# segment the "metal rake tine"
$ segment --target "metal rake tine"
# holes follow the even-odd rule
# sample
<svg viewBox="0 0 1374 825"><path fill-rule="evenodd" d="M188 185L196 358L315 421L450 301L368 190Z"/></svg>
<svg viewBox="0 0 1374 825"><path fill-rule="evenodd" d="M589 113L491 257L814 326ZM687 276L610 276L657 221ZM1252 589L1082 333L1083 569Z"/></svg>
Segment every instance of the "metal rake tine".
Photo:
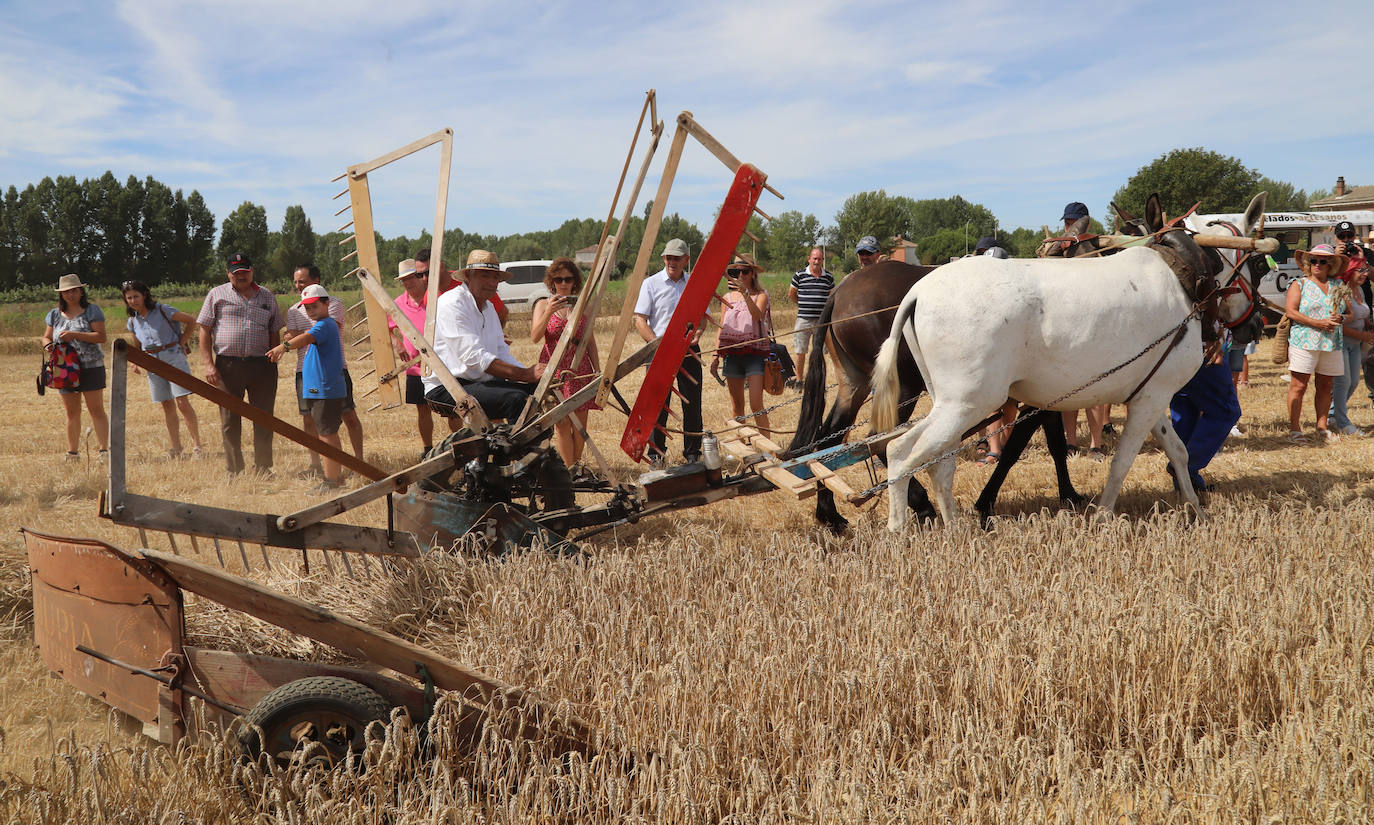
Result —
<svg viewBox="0 0 1374 825"><path fill-rule="evenodd" d="M222 551L218 537L213 537L214 548L218 559L218 562L221 568L227 569L223 556Z"/></svg>
<svg viewBox="0 0 1374 825"><path fill-rule="evenodd" d="M236 541L237 542L245 572L251 572L251 568L247 556L246 549L241 539Z"/></svg>

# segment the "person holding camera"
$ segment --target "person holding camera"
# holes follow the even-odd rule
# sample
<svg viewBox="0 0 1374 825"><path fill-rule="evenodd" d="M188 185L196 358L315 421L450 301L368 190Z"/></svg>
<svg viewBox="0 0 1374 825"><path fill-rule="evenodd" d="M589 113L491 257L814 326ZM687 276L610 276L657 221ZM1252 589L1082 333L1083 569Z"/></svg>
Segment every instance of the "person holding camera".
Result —
<svg viewBox="0 0 1374 825"><path fill-rule="evenodd" d="M552 359L555 347L563 334L583 283L582 273L570 257L558 257L547 267L544 282L551 295L535 302L532 314L530 339L534 343L544 342L538 362L546 364ZM561 397L565 400L591 382L599 371L599 356L588 318L584 317L580 321L563 354L557 369ZM574 480L586 480L592 473L579 463L584 447L582 436L568 417L555 423L556 447L565 464L573 473ZM601 409L592 398L573 412L585 431L590 411ZM581 362L574 368L571 361L584 338L587 344Z"/></svg>
<svg viewBox="0 0 1374 825"><path fill-rule="evenodd" d="M1289 369L1291 377L1288 396L1290 425L1289 440L1298 444L1306 441L1301 429L1301 407L1309 382L1315 374L1314 400L1318 441L1333 441L1337 436L1328 429L1334 377L1344 374L1342 327L1353 319L1353 314L1345 314L1335 305L1331 293L1337 280L1334 275L1345 270L1347 257L1324 244L1307 251L1299 250L1294 254L1304 275L1288 287L1285 312L1292 324L1289 339Z"/></svg>

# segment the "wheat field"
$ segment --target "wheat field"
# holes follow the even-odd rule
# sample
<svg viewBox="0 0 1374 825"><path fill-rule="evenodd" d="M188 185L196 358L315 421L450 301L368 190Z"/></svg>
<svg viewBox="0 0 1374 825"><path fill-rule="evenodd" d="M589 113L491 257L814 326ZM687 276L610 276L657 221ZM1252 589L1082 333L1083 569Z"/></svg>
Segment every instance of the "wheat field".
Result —
<svg viewBox="0 0 1374 825"><path fill-rule="evenodd" d="M1306 447L1287 444L1283 378L1263 345L1242 398L1244 439L1232 439L1205 474L1219 485L1201 522L1173 494L1159 449L1149 443L1127 479L1117 518L1060 511L1050 463L1039 439L1010 476L989 531L966 522L888 535L883 499L861 510L841 505L854 530L838 539L813 526L810 503L777 491L647 520L588 540L585 561L528 553L499 560L436 552L397 572L355 564L352 576L314 564L307 577L285 552L242 573L425 645L586 718L598 733L601 757L549 762L495 740L470 753L453 745L454 705L441 702L422 748L416 730L397 717L356 764L326 772L241 765L227 737L207 736L167 750L143 738L101 704L48 677L32 648L32 612L20 525L136 546L137 534L94 516L105 473L93 454L64 464L59 401L32 391L36 344L11 339L3 346L5 437L0 443L0 510L8 527L0 545L0 809L6 822L405 823L510 822L1366 822L1374 799L1373 568L1363 527L1374 519L1370 439ZM140 376L130 376L130 490L222 506L286 513L313 499L303 449L277 439L277 476L225 476L213 409L197 401L210 458L167 461L164 427ZM336 652L188 596L188 628L195 644L337 662ZM363 411L368 460L394 471L419 454L413 411ZM617 448L623 416L610 410L592 415L592 434L622 481L639 472ZM1107 466L1076 456L1069 469L1080 492L1099 493ZM990 470L961 460L955 496L968 509ZM706 378L707 427L730 414L725 391ZM509 324L518 356L531 357L524 315ZM1374 414L1362 390L1351 403L1356 424L1374 426ZM292 421L291 374L284 370L277 411ZM359 523L383 524L380 505L350 513ZM791 427L795 403L774 413L775 427ZM847 469L852 487L869 486L865 469ZM639 375L622 383L632 399Z"/></svg>

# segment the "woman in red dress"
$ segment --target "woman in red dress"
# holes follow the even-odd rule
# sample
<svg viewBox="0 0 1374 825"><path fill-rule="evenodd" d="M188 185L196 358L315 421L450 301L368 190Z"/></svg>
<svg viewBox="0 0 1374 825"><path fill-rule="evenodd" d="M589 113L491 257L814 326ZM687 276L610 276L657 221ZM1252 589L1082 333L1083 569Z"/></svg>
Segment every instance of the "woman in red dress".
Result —
<svg viewBox="0 0 1374 825"><path fill-rule="evenodd" d="M533 343L545 342L538 361L547 364L551 359L555 348L566 327L583 282L580 270L569 257L559 257L547 267L544 281L551 297L540 299L534 304L530 337ZM565 400L591 382L600 371L599 357L590 319L584 317L580 322L557 367L557 378L562 396ZM569 417L555 424L556 447L565 464L572 470L574 480L586 479L592 475L591 471L579 464L584 446L583 438ZM590 410L600 409L593 398L573 412L585 430ZM571 361L585 336L588 343L581 361L575 368Z"/></svg>

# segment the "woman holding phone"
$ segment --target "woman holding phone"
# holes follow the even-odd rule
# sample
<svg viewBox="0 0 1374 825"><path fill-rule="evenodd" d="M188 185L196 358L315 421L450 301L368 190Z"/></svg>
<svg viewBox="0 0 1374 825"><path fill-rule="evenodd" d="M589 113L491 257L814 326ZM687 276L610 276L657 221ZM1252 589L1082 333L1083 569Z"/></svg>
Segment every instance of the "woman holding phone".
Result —
<svg viewBox="0 0 1374 825"><path fill-rule="evenodd" d="M539 359L541 363L548 364L567 324L583 282L581 271L569 257L558 257L547 267L544 282L551 296L537 300L533 308L530 338L533 343L544 343ZM581 343L591 330L590 319L584 316L579 323L557 367L557 378L562 396L565 400L591 382L594 374L600 372L599 359L594 334L587 338L585 352L579 364L574 369L572 360ZM579 465L584 446L583 439L570 418L564 418L555 424L556 447L566 466L572 471L574 480L586 480L594 476L589 469ZM600 408L593 398L573 412L585 431L589 412Z"/></svg>

